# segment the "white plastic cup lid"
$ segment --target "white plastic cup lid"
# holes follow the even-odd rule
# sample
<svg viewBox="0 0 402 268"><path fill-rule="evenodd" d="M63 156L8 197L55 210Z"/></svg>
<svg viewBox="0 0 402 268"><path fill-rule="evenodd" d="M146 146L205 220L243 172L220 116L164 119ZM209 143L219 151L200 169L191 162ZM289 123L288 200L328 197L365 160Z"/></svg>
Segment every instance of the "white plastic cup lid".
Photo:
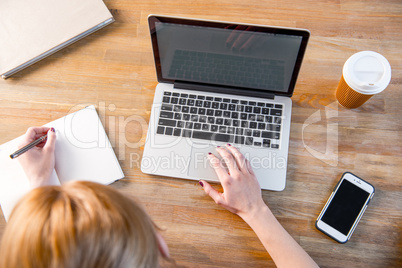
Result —
<svg viewBox="0 0 402 268"><path fill-rule="evenodd" d="M351 88L359 93L367 95L373 95L381 92L387 87L391 79L391 66L385 57L378 53L371 51L361 51L351 56L345 63L343 69L343 76L345 81Z"/></svg>

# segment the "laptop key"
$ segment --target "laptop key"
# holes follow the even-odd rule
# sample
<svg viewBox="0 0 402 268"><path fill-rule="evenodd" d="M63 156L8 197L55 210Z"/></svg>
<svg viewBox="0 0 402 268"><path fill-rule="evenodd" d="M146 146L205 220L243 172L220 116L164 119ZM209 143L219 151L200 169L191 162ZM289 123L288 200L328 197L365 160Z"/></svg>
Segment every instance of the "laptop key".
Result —
<svg viewBox="0 0 402 268"><path fill-rule="evenodd" d="M235 136L235 138L234 143L239 144L244 144L245 140L245 137L243 136Z"/></svg>
<svg viewBox="0 0 402 268"><path fill-rule="evenodd" d="M173 105L165 104L164 103L161 107L161 110L166 111L172 111L173 109Z"/></svg>
<svg viewBox="0 0 402 268"><path fill-rule="evenodd" d="M222 142L232 143L234 139L234 137L233 135L218 133L214 133L202 131L193 131L193 138L208 140L210 140Z"/></svg>
<svg viewBox="0 0 402 268"><path fill-rule="evenodd" d="M185 124L185 122L183 121L177 121L177 128L183 128Z"/></svg>
<svg viewBox="0 0 402 268"><path fill-rule="evenodd" d="M223 113L223 117L230 118L231 116L231 112L229 111L224 111Z"/></svg>
<svg viewBox="0 0 402 268"><path fill-rule="evenodd" d="M160 118L165 118L172 119L174 115L174 114L173 112L161 111L160 114Z"/></svg>
<svg viewBox="0 0 402 268"><path fill-rule="evenodd" d="M193 123L191 122L186 122L185 124L185 128L188 129L192 129L193 127Z"/></svg>
<svg viewBox="0 0 402 268"><path fill-rule="evenodd" d="M253 137L246 137L245 142L246 145L253 145Z"/></svg>
<svg viewBox="0 0 402 268"><path fill-rule="evenodd" d="M169 127L166 127L165 131L165 135L172 135L173 131L173 128Z"/></svg>
<svg viewBox="0 0 402 268"><path fill-rule="evenodd" d="M188 121L190 120L190 114L183 114L183 120Z"/></svg>
<svg viewBox="0 0 402 268"><path fill-rule="evenodd" d="M183 129L182 133L182 137L186 137L190 138L192 134L192 130L187 129Z"/></svg>
<svg viewBox="0 0 402 268"><path fill-rule="evenodd" d="M227 103L220 103L220 108L218 109L225 110L226 110L228 106Z"/></svg>
<svg viewBox="0 0 402 268"><path fill-rule="evenodd" d="M278 132L269 132L263 131L261 134L262 137L265 138L275 139L279 139L280 135Z"/></svg>
<svg viewBox="0 0 402 268"><path fill-rule="evenodd" d="M181 120L182 114L180 113L175 113L174 115L174 119L179 120Z"/></svg>
<svg viewBox="0 0 402 268"><path fill-rule="evenodd" d="M175 120L163 119L159 119L158 124L162 126L167 126L174 127L176 126L176 122Z"/></svg>
<svg viewBox="0 0 402 268"><path fill-rule="evenodd" d="M159 126L157 128L157 134L164 134L165 127Z"/></svg>
<svg viewBox="0 0 402 268"><path fill-rule="evenodd" d="M271 109L270 111L270 115L281 116L282 114L282 110L276 109Z"/></svg>
<svg viewBox="0 0 402 268"><path fill-rule="evenodd" d="M274 119L274 123L279 124L281 124L281 118L279 117L275 117Z"/></svg>
<svg viewBox="0 0 402 268"><path fill-rule="evenodd" d="M219 103L217 102L213 102L212 104L212 108L217 109L219 108Z"/></svg>
<svg viewBox="0 0 402 268"><path fill-rule="evenodd" d="M180 136L181 134L181 129L179 128L175 128L173 134L173 136Z"/></svg>
<svg viewBox="0 0 402 268"><path fill-rule="evenodd" d="M263 147L269 148L270 146L270 140L268 139L263 139Z"/></svg>

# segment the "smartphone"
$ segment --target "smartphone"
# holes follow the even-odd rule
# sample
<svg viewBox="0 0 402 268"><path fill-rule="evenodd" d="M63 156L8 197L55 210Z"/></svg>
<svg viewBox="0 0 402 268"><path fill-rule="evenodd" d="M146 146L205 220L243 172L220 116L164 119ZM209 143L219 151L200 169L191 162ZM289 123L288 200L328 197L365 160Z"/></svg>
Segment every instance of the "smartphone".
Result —
<svg viewBox="0 0 402 268"><path fill-rule="evenodd" d="M375 188L369 183L349 172L345 172L337 184L321 212L316 221L316 228L337 241L341 243L346 243L352 235L367 206L374 195Z"/></svg>

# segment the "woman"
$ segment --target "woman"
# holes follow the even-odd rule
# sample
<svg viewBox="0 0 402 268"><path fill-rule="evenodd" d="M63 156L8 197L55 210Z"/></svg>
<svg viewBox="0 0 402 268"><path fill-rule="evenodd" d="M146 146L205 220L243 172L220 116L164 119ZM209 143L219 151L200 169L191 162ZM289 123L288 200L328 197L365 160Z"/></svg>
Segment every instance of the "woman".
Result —
<svg viewBox="0 0 402 268"><path fill-rule="evenodd" d="M3 236L0 251L0 267L157 267L161 258L169 258L168 247L155 225L145 211L133 200L121 194L111 187L89 182L73 182L60 186L49 185L49 179L56 163L54 153L56 137L54 129L40 127L29 128L22 142L22 146L31 142L45 133L48 133L47 141L20 156L19 160L29 180L33 190L24 197L13 210ZM253 229L278 267L318 267L309 256L282 227L265 204L262 198L260 187L250 164L236 148L228 144L226 147L217 147L221 160L210 152L209 158L219 178L223 188L223 193L217 191L206 181L199 181L205 192L218 204L241 217Z"/></svg>

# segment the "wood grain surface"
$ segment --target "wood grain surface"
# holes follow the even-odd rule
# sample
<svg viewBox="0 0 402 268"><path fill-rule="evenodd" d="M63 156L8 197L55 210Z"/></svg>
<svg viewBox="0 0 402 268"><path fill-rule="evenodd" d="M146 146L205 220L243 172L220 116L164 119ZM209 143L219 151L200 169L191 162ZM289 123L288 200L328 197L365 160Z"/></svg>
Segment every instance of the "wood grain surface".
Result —
<svg viewBox="0 0 402 268"><path fill-rule="evenodd" d="M105 3L115 17L116 22L55 54L5 80L0 80L0 144L24 134L27 127L43 125L89 104L96 106L126 177L112 186L140 201L163 231L172 255L179 267L273 267L274 263L253 232L240 218L218 206L203 191L197 182L142 174L139 167L155 88L157 83L147 22L148 14L161 14L249 23L305 28L311 30L311 37L292 100L293 104L288 167L287 186L283 192L262 191L264 199L280 222L321 267L402 267L402 202L402 141L401 137L402 65L402 2L398 0L329 0L319 1L305 0L261 1L219 0L185 1L181 0L148 1L126 0L106 0ZM336 183L346 170L354 173L375 185L376 193L351 239L347 244L339 244L318 231L313 224ZM364 50L371 50L383 54L392 66L392 80L387 89L372 98L360 108L349 110L338 105L335 94L344 63L352 54ZM7 224L0 214L0 236Z"/></svg>

